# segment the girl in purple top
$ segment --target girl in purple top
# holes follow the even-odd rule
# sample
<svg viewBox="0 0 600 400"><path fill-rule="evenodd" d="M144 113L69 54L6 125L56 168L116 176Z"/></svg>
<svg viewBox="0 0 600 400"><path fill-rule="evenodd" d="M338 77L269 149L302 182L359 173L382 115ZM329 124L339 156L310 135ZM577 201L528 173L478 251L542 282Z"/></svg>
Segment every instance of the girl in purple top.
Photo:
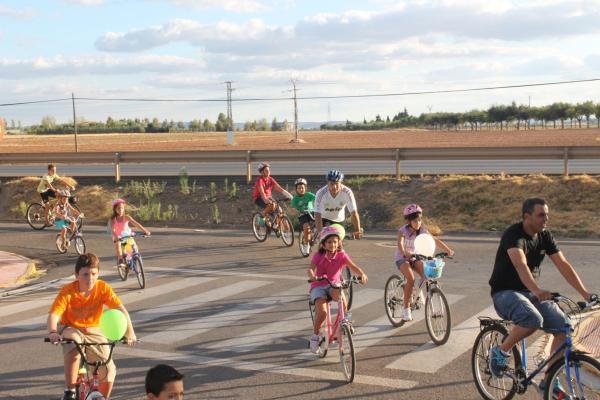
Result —
<svg viewBox="0 0 600 400"><path fill-rule="evenodd" d="M414 243L415 238L420 234L429 233L426 227L422 225L422 208L416 204L411 204L404 208L403 214L407 223L398 229L397 246L395 257L397 267L402 273L406 279L406 283L403 289L404 296L403 301L405 307L402 312L402 320L407 321L412 321L412 316L410 306L411 293L414 285L415 279L413 270L416 270L422 280L424 277L424 265L422 261L415 261L411 259L415 252ZM451 256L455 253L442 241L434 237L435 245L441 248Z"/></svg>
<svg viewBox="0 0 600 400"><path fill-rule="evenodd" d="M320 243L318 252L313 257L311 261L311 266L307 272L310 281L311 279L310 300L315 304L316 316L314 321L313 334L310 339L310 348L313 353L317 353L318 345L321 340L320 331L326 317L326 304L329 300L333 300L337 301L340 294L340 289L330 286L327 281L314 281L317 277L326 276L332 283L337 284L341 282L341 275L344 267L348 266L352 272L361 278L361 283L366 284L368 280L367 276L349 257L342 247L342 238L345 236L334 226L328 226L322 229L319 239ZM346 298L343 303L346 304Z"/></svg>

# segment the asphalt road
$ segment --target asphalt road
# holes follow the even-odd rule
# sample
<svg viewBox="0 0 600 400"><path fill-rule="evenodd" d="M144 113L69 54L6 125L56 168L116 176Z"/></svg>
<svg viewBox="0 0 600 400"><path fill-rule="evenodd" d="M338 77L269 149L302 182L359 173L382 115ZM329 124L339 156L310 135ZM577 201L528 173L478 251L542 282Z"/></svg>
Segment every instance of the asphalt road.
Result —
<svg viewBox="0 0 600 400"><path fill-rule="evenodd" d="M121 346L115 354L118 372L113 399L142 399L144 372L159 361L173 364L185 374L186 399L333 399L362 398L385 399L479 399L471 377L470 352L472 341L478 330L476 316L490 313L488 278L499 239L491 235L450 235L443 238L456 252L455 259L449 261L441 281L451 304L453 331L448 343L439 347L430 345L421 310L415 313L415 323L395 329L388 323L383 306L383 290L386 280L396 270L393 266L394 234L390 232L368 232L364 240L345 242L347 252L369 275L369 284L357 289L352 315L356 325L357 375L354 383L345 385L335 351L323 359L317 359L307 350L307 340L311 332L311 322L307 307L306 259L300 257L297 247L285 248L280 240L272 236L264 243L257 243L249 231L174 229L155 229L152 237L138 241L144 257L149 287L141 291L133 278L122 283L115 273L113 244L102 227L86 227L84 234L89 249L101 255L101 276L114 287L132 315L137 334L144 341L132 349ZM61 350L42 342L46 312L59 287L69 280L53 281L71 274L76 256L72 248L66 255L58 255L54 247L55 231L34 232L24 224L0 224L0 249L40 258L51 267L41 283L0 298L0 399L58 399L63 387ZM600 276L597 272L597 241L560 240L561 248L577 268L591 291L600 289ZM571 295L575 295L548 261L542 267L542 286ZM532 388L523 399L540 398Z"/></svg>
<svg viewBox="0 0 600 400"><path fill-rule="evenodd" d="M497 174L503 172L509 174L527 174L534 173L563 174L563 160L419 160L419 161L401 161L401 173L409 175L428 174ZM330 169L340 169L348 175L392 175L396 173L395 161L360 161L332 162L324 161L317 163L280 162L271 162L273 175L319 175ZM161 176L178 175L184 166L189 175L224 176L246 175L246 163L224 162L225 163L149 164L121 164L121 176ZM59 173L71 176L114 176L114 165L86 164L84 165L59 165ZM0 165L0 176L39 176L45 169L45 165ZM596 174L600 173L600 160L569 160L569 172L576 174L581 173Z"/></svg>

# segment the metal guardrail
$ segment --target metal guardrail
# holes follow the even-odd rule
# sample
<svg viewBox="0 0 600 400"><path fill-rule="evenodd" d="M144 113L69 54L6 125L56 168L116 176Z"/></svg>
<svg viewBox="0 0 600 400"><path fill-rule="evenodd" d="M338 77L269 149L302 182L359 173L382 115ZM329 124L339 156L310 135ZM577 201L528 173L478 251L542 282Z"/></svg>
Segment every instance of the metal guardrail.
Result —
<svg viewBox="0 0 600 400"><path fill-rule="evenodd" d="M116 181L120 182L120 163L217 162L246 162L246 175L249 183L252 178L252 162L265 160L274 161L305 161L334 160L342 161L363 160L394 160L396 164L396 176L400 178L402 161L427 159L434 160L489 160L542 159L563 160L563 175L569 176L569 159L593 159L600 158L600 146L589 147L463 147L441 148L375 148L353 149L319 149L261 150L201 151L180 151L128 152L119 153L109 152L45 153L0 153L0 164L36 164L45 163L49 161L64 164L84 163L89 164L114 164Z"/></svg>

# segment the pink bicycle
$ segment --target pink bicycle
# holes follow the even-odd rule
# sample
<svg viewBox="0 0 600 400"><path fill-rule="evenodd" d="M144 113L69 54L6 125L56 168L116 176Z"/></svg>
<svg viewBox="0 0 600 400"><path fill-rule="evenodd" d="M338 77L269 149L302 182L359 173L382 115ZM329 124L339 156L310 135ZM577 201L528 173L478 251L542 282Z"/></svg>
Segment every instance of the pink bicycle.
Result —
<svg viewBox="0 0 600 400"><path fill-rule="evenodd" d="M343 296L339 295L337 303L337 317L332 324L330 305L329 300L326 304L326 313L327 331L320 342L317 353L320 358L324 358L328 352L329 345L337 342L341 366L345 377L346 382L351 383L354 379L356 368L356 359L352 336L354 329L352 322L349 317L344 311ZM342 292L356 283L360 283L360 278L353 276L350 279L342 281L340 285L334 285L326 276L316 278L316 281L326 280L331 287L340 288ZM309 300L309 309L313 323L316 316L315 304Z"/></svg>
<svg viewBox="0 0 600 400"><path fill-rule="evenodd" d="M99 367L104 366L111 360L114 347L117 342L97 343L81 343L68 339L64 339L56 343L62 345L72 343L75 345L81 357L80 366L76 383L76 396L77 400L105 400L105 398L99 390L99 383L100 379L98 371ZM85 346L94 346L99 345L110 346L110 351L106 360L102 361L89 361L86 356ZM50 338L45 338L44 342L50 342ZM90 367L93 367L93 371L90 371ZM127 343L126 341L122 341L122 343Z"/></svg>

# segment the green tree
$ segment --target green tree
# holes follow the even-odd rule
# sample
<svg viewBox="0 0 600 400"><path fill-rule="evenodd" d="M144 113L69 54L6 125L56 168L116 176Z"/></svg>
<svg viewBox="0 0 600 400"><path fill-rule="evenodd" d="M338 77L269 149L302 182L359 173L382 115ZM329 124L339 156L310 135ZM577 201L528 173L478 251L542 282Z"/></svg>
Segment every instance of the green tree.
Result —
<svg viewBox="0 0 600 400"><path fill-rule="evenodd" d="M228 120L225 114L223 113L219 113L215 126L216 131L220 132L224 132L227 131L228 124Z"/></svg>
<svg viewBox="0 0 600 400"><path fill-rule="evenodd" d="M593 102L591 101L585 101L585 102L577 104L576 108L579 114L585 116L587 125L588 129L590 125L590 116L594 114L594 111L595 107Z"/></svg>
<svg viewBox="0 0 600 400"><path fill-rule="evenodd" d="M205 131L215 131L215 127L213 123L207 119L205 119L202 124L202 129Z"/></svg>
<svg viewBox="0 0 600 400"><path fill-rule="evenodd" d="M41 123L41 127L48 129L51 129L55 127L56 125L56 121L55 117L51 116L46 116L42 118Z"/></svg>
<svg viewBox="0 0 600 400"><path fill-rule="evenodd" d="M271 131L279 131L281 130L281 126L278 123L276 119L277 118L273 118L271 125Z"/></svg>

